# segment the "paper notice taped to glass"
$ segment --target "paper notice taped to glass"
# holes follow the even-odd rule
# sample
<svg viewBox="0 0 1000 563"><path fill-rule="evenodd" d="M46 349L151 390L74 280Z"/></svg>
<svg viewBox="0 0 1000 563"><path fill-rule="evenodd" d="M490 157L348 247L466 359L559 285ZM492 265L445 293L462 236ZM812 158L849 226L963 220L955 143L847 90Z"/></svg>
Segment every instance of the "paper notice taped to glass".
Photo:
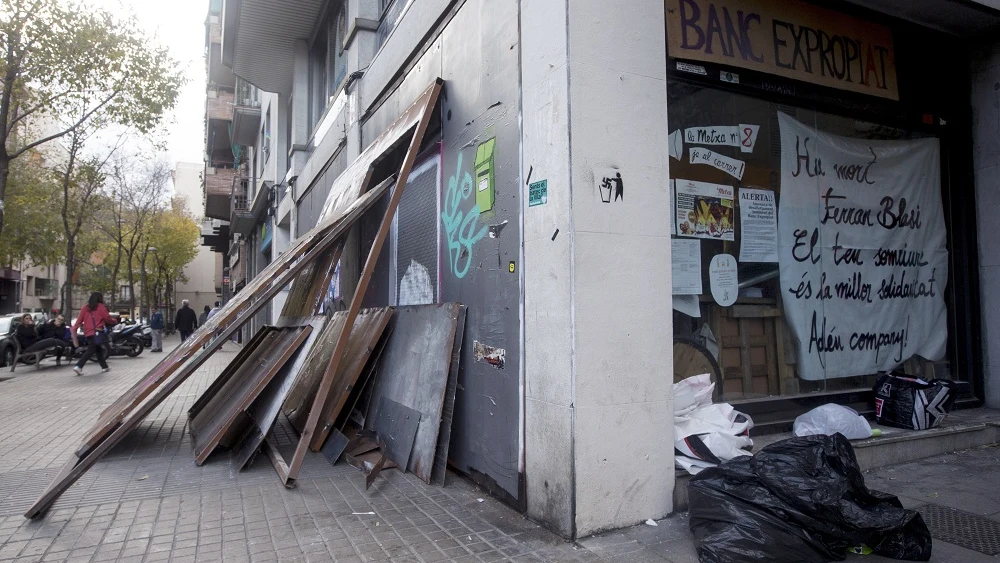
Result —
<svg viewBox="0 0 1000 563"><path fill-rule="evenodd" d="M740 224L740 251L739 258L740 262L763 263L778 263L778 235L777 228L775 195L773 191L741 188L739 192Z"/></svg>
<svg viewBox="0 0 1000 563"><path fill-rule="evenodd" d="M684 239L679 238L671 240L672 246L671 254L672 258L672 295L698 295L702 294L701 256L700 241L696 239Z"/></svg>

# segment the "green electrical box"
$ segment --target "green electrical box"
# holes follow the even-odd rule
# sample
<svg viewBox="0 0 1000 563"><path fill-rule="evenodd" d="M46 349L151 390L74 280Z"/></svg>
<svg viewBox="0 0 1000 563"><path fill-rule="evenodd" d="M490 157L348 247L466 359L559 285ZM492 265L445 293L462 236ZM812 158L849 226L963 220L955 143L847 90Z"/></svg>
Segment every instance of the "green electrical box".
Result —
<svg viewBox="0 0 1000 563"><path fill-rule="evenodd" d="M494 172L494 152L496 139L495 137L478 145L475 162L476 202L481 213L492 209L495 201Z"/></svg>

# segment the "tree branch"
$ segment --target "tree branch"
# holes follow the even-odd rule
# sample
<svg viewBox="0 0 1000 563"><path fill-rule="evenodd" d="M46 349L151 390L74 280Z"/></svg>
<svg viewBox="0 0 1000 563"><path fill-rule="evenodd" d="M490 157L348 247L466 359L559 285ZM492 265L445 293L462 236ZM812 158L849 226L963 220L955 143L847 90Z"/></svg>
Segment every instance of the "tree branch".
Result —
<svg viewBox="0 0 1000 563"><path fill-rule="evenodd" d="M17 150L8 157L12 160L16 158L27 151L47 142L61 137L76 129L97 111L106 105L116 96L120 93L120 90L114 90L109 96L93 108L84 113L82 117L71 126L61 131L30 143Z"/></svg>

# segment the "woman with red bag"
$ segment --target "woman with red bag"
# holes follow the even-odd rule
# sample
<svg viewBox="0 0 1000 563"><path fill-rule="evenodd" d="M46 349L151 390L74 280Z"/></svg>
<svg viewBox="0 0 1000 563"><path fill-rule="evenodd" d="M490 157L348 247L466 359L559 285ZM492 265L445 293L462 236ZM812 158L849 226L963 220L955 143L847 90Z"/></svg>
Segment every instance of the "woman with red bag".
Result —
<svg viewBox="0 0 1000 563"><path fill-rule="evenodd" d="M77 376L83 375L83 367L96 351L98 346L102 344L105 337L105 327L113 326L116 322L110 315L103 302L103 295L99 292L92 292L87 304L82 308L70 331L74 346L78 348L77 328L82 327L85 336L88 340L88 345L83 355L73 369ZM98 352L97 357L103 373L109 371L105 356Z"/></svg>

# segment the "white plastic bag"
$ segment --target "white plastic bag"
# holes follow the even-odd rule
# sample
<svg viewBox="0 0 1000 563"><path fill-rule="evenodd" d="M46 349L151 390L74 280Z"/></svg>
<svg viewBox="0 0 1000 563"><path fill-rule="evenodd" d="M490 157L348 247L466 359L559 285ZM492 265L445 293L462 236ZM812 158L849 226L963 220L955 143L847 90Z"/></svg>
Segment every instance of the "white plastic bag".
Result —
<svg viewBox="0 0 1000 563"><path fill-rule="evenodd" d="M673 385L674 397L675 416L682 416L701 406L712 404L712 396L715 385L711 380L711 375L707 373L686 378Z"/></svg>
<svg viewBox="0 0 1000 563"><path fill-rule="evenodd" d="M867 420L852 409L845 406L834 404L827 404L816 408L796 418L793 425L793 434L799 437L819 434L832 435L839 432L849 439L866 439L872 436L872 430Z"/></svg>

